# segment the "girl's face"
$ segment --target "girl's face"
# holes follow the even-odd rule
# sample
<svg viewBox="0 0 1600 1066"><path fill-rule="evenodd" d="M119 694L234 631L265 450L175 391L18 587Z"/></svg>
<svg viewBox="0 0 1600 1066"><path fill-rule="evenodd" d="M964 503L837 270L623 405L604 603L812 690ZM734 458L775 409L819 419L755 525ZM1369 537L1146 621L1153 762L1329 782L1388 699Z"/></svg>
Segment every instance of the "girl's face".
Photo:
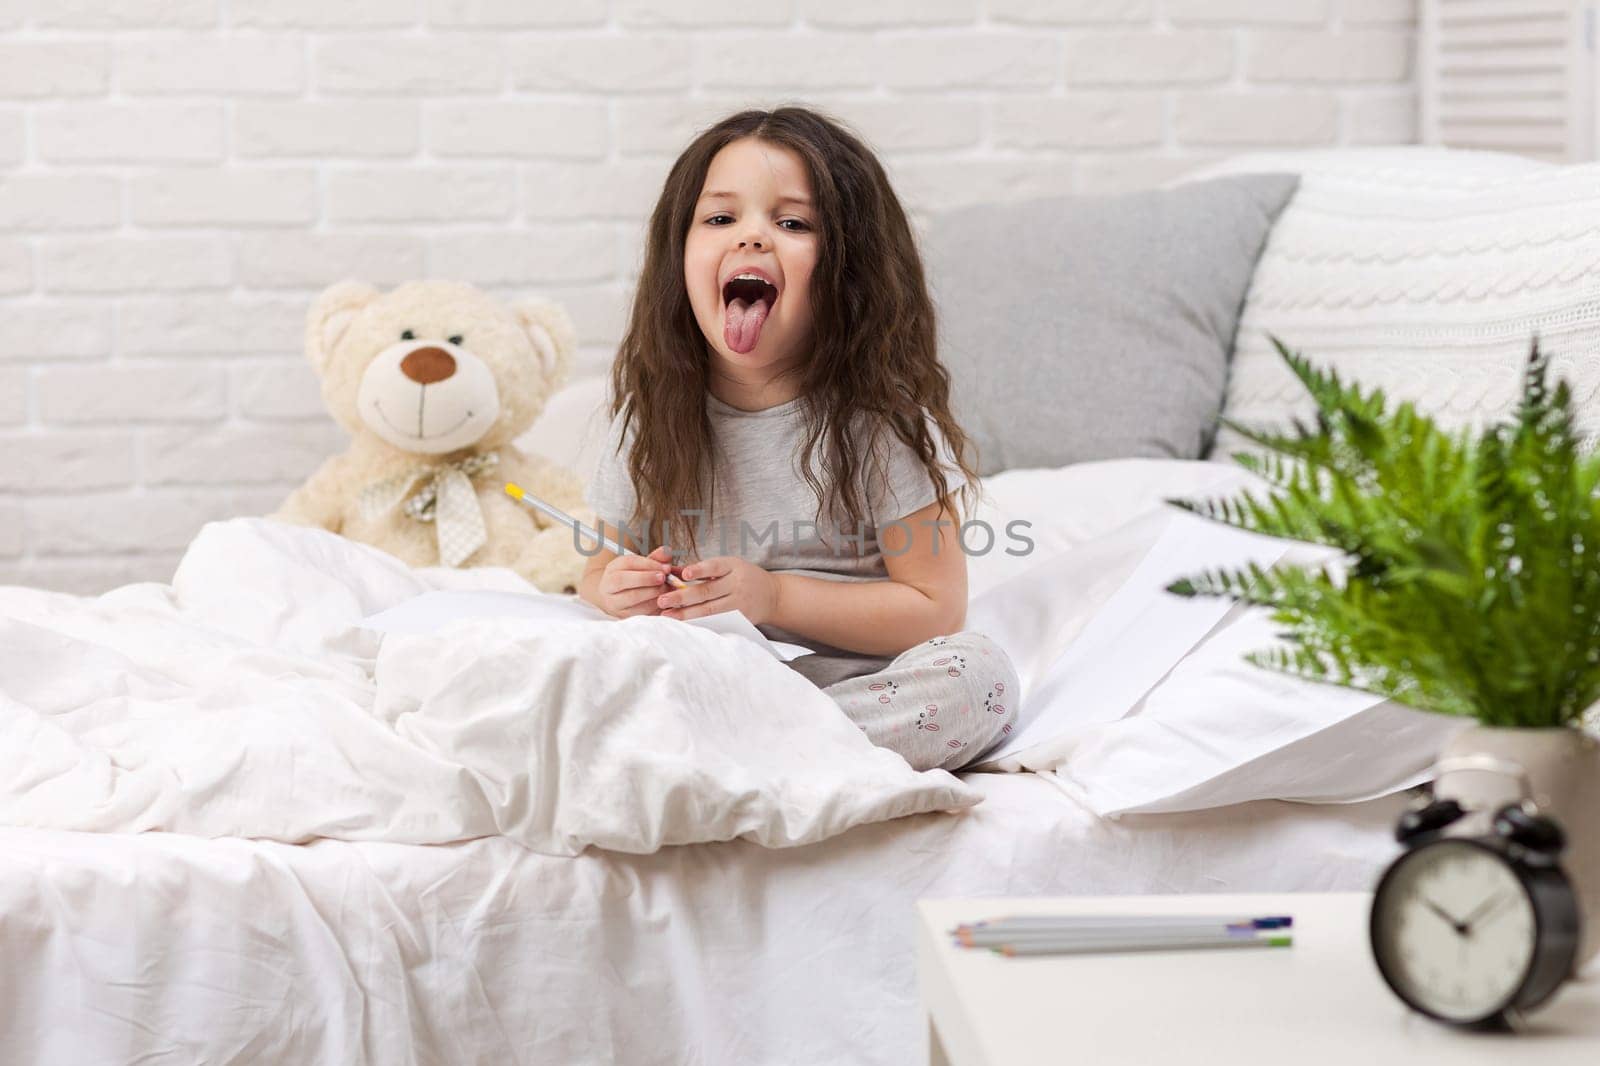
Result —
<svg viewBox="0 0 1600 1066"><path fill-rule="evenodd" d="M686 240L684 270L688 297L698 323L712 350L713 369L743 382L765 382L805 361L812 336L808 286L817 255L817 222L809 180L802 159L790 149L747 136L724 146L711 161Z"/></svg>

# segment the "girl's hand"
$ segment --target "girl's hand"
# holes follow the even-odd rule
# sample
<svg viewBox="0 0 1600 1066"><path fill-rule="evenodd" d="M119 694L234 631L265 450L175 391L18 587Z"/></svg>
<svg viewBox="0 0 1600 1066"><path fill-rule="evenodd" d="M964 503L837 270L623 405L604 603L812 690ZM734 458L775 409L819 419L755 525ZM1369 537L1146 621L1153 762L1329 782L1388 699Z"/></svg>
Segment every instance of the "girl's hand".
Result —
<svg viewBox="0 0 1600 1066"><path fill-rule="evenodd" d="M661 613L655 601L666 586L665 577L671 566L670 548L664 544L645 556L631 553L619 555L606 565L596 589L600 600L598 606L616 619L638 615L656 615Z"/></svg>
<svg viewBox="0 0 1600 1066"><path fill-rule="evenodd" d="M759 566L736 556L723 556L691 563L683 567L680 575L686 580L700 582L681 589L668 590L654 601L663 616L686 620L738 609L754 624L763 624L774 615L778 592L778 578Z"/></svg>

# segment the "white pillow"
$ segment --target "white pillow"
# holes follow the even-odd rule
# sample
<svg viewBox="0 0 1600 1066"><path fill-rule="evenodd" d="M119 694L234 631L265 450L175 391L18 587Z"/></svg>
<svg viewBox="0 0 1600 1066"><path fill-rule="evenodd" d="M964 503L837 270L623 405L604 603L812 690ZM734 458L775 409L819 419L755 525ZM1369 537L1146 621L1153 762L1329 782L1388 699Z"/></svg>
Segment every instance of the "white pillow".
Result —
<svg viewBox="0 0 1600 1066"><path fill-rule="evenodd" d="M995 546L984 555L968 555L968 597L974 604L989 591L1073 547L1103 536L1137 517L1161 508L1167 498L1191 494L1208 496L1228 493L1248 483L1249 476L1239 469L1201 461L1138 458L1081 463L1059 468L1017 468L982 478L982 496L970 520L986 522L995 534ZM973 529L968 541L975 550L984 546L982 531ZM1026 522L1029 526L1016 528L1013 535L1007 532L1012 522ZM1007 548L1026 554L1008 555ZM1019 537L1033 541L1030 549Z"/></svg>
<svg viewBox="0 0 1600 1066"><path fill-rule="evenodd" d="M1256 481L1242 470L1212 463L1128 459L1047 471L1010 471L989 479L1000 515L1033 507L1048 523L1053 551L973 597L967 627L989 633L1009 652L1017 668L1021 690L1018 729L980 768L1045 771L1087 807L1105 816L1128 812L1202 809L1259 799L1353 802L1400 790L1422 779L1442 745L1468 722L1411 710L1353 690L1295 679L1249 665L1243 655L1274 643L1274 626L1263 613L1211 598L1185 600L1163 591L1170 580L1220 563L1240 551L1268 563L1276 554L1256 555L1263 541L1283 550L1283 565L1315 565L1337 554L1327 547L1271 541L1163 507L1164 498L1228 495Z"/></svg>
<svg viewBox="0 0 1600 1066"><path fill-rule="evenodd" d="M1573 382L1581 429L1592 436L1600 426L1600 223L1600 165L1553 166L1499 154L1428 149L1391 149L1380 153L1326 152L1294 159L1280 154L1246 155L1204 175L1285 168L1303 171L1297 194L1277 220L1256 269L1237 333L1223 415L1245 425L1280 426L1313 410L1310 400L1268 341L1269 333L1342 377L1411 401L1450 427L1479 426L1508 417L1519 396L1522 371L1534 333L1553 358L1553 368ZM1211 456L1222 459L1248 445L1240 435L1223 429Z"/></svg>
<svg viewBox="0 0 1600 1066"><path fill-rule="evenodd" d="M1243 153L1188 172L1166 183L1172 186L1240 173L1280 172L1301 175L1308 173L1360 174L1394 170L1426 174L1442 178L1470 178L1503 177L1553 169L1552 164L1526 156L1494 151L1418 145L1267 150Z"/></svg>
<svg viewBox="0 0 1600 1066"><path fill-rule="evenodd" d="M602 374L582 377L572 381L555 393L536 422L513 443L520 449L542 457L570 470L586 483L598 462L609 422L605 402L609 383L608 376Z"/></svg>
<svg viewBox="0 0 1600 1066"><path fill-rule="evenodd" d="M1052 769L1058 784L1099 815L1197 810L1268 798L1313 802L1358 802L1397 791L1428 779L1438 752L1471 720L1418 711L1351 688L1308 682L1251 665L1242 656L1274 645L1274 627L1266 612L1234 606L1212 634L1188 655L1124 718L1057 737L1048 749L1024 753L1026 766Z"/></svg>

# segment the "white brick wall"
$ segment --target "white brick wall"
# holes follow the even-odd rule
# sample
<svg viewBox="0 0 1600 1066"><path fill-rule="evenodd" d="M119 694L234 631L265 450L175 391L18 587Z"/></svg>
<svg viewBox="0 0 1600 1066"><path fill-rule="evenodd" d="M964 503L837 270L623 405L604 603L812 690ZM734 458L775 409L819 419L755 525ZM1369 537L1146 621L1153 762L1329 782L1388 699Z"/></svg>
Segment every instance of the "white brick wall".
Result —
<svg viewBox="0 0 1600 1066"><path fill-rule="evenodd" d="M973 201L1144 188L1234 151L1265 146L1413 142L1415 0L779 0L743 5L705 0L53 0L0 4L0 579L88 593L133 580L165 580L201 522L270 509L341 441L300 352L303 312L316 290L346 275L389 285L412 277L460 277L506 297L538 290L565 301L582 334L581 373L602 371L623 326L644 221L672 157L700 126L743 106L809 101L853 123L879 150L914 216Z"/></svg>

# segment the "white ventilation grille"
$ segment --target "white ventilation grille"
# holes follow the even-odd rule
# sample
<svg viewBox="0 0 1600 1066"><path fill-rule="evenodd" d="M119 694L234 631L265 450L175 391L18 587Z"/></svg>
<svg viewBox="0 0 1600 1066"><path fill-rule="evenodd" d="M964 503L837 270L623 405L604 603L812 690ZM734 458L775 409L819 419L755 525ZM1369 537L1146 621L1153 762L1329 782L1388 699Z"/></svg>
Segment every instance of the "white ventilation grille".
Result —
<svg viewBox="0 0 1600 1066"><path fill-rule="evenodd" d="M1512 152L1552 161L1578 161L1596 158L1595 24L1598 0L1424 0L1421 15L1421 71L1422 131L1424 143Z"/></svg>

